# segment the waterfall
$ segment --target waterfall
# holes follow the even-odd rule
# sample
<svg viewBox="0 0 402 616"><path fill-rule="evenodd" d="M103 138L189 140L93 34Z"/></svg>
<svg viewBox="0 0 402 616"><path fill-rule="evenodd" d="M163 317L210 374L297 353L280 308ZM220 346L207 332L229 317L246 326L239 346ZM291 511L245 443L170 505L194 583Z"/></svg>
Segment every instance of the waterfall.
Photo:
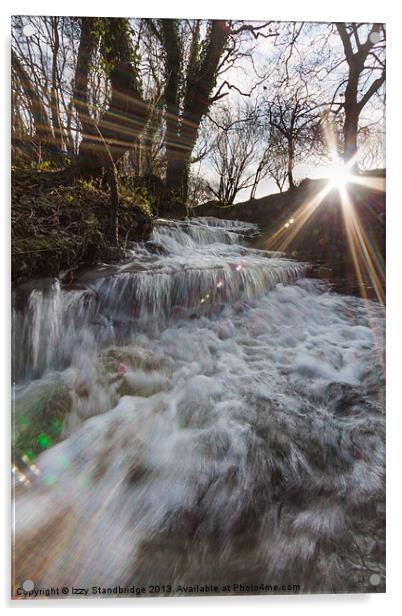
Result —
<svg viewBox="0 0 402 616"><path fill-rule="evenodd" d="M16 380L39 377L47 370L67 367L74 355L78 355L83 347L126 342L139 328L164 327L168 319L205 313L241 299L250 299L272 288L280 282L285 283L300 277L305 269L304 265L277 256L273 253L252 250L242 245L246 238L256 234L256 225L220 221L204 218L189 222L160 222L147 245L134 246L131 259L123 265L101 268L75 281L82 289L62 288L58 280L50 281L41 289L33 288L25 302L13 301L21 306L14 311L14 374ZM167 254L155 255L155 246L161 246Z"/></svg>
<svg viewBox="0 0 402 616"><path fill-rule="evenodd" d="M179 586L193 584L300 584L301 592L346 592L370 590L369 574L384 571L384 379L383 374L384 316L377 303L337 294L323 284L306 278L306 266L277 253L252 249L248 242L259 230L248 223L202 218L189 221L160 221L147 244L132 246L131 258L119 265L104 265L80 275L69 289L56 280L15 292L14 317L15 398L14 405L16 585L29 578L38 586L115 587L165 585L166 594L180 594Z"/></svg>

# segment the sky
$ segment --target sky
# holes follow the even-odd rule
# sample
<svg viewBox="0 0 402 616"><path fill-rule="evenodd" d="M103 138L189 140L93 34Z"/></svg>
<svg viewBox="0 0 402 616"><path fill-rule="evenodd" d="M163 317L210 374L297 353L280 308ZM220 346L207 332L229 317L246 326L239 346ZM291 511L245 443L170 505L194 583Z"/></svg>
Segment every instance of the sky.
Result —
<svg viewBox="0 0 402 616"><path fill-rule="evenodd" d="M279 53L272 37L268 38L260 37L255 41L250 35L241 45L240 50L245 53L252 48L253 63L246 57L237 62L235 68L231 68L218 79L216 88L218 89L224 80L235 85L244 92L248 92L259 78L254 71L253 64L259 75L268 74L268 79L255 90L250 98L242 96L234 90L229 90L228 96L223 99L226 103L235 105L244 104L250 100L254 101L264 93L263 87L268 88L267 94L271 85L269 77L272 72L272 67L268 69L268 62ZM295 52L293 57L297 59L299 52L301 57L313 57L316 50L320 48L320 36L327 28L326 24L319 23L315 24L308 24L306 31L298 40L298 52ZM317 163L304 161L295 165L294 174L296 182L306 177L314 178L325 177L330 173L329 164ZM276 185L271 178L267 177L260 181L256 194L256 198L279 191ZM384 111L382 107L377 105L377 108L373 107L368 108L369 120L377 121L380 125L384 123L383 115ZM205 159L193 170L212 179L213 173L210 160ZM342 48L339 37L336 35L331 38L331 44L335 53L342 53ZM236 201L248 200L250 193L250 188L238 192ZM338 74L333 74L331 87L340 80L343 69L339 69ZM291 24L291 22L284 22L279 24L280 29ZM277 24L272 24L272 32L276 30ZM324 83L330 82L328 76Z"/></svg>
<svg viewBox="0 0 402 616"><path fill-rule="evenodd" d="M278 49L274 43L274 38L267 38L259 37L255 42L251 37L242 44L242 50L246 51L252 44L253 50L253 62L259 75L264 75L267 71L269 61L273 56L278 55ZM235 84L244 92L248 92L258 79L255 73L250 59L244 58L237 64L236 68L230 68L223 76L219 78L216 87L219 88L223 80ZM319 48L321 35L327 31L327 23L308 24L307 32L298 38L298 47L299 57L303 58L307 54L313 54ZM306 177L313 178L328 177L331 172L331 163L324 161L317 163L306 161L295 164L294 177L297 182ZM381 104L374 102L366 107L361 119L363 124L370 122L378 123L378 126L384 126L384 110ZM223 99L226 103L235 105L239 103L243 104L247 101L254 100L263 93L263 85L270 88L269 77L249 98L242 96L234 90L230 90L228 96ZM275 183L271 178L267 177L261 180L257 189L256 198L279 191ZM324 83L328 84L328 88L332 92L334 88L344 76L345 64L330 76L326 76ZM344 55L341 42L337 35L333 35L330 40L331 52ZM199 167L200 173L210 178L214 177L210 161L204 160ZM237 202L249 199L251 188L239 192L235 200ZM297 58L298 54L294 51L294 57ZM271 28L275 31L275 23Z"/></svg>

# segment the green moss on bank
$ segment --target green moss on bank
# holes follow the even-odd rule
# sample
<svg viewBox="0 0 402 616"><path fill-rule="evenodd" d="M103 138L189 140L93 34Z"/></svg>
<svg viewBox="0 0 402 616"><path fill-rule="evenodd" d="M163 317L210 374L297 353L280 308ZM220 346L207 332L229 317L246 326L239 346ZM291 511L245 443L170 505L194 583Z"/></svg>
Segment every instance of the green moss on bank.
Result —
<svg viewBox="0 0 402 616"><path fill-rule="evenodd" d="M100 182L79 180L69 185L59 184L60 175L50 171L12 169L12 278L16 283L32 276L56 276L62 271L101 261L112 261L123 257L127 242L146 238L152 229L153 218L150 200L145 190L140 188L134 191L122 190L119 212L119 246L112 245L108 239L108 230L110 206L110 198L108 190Z"/></svg>

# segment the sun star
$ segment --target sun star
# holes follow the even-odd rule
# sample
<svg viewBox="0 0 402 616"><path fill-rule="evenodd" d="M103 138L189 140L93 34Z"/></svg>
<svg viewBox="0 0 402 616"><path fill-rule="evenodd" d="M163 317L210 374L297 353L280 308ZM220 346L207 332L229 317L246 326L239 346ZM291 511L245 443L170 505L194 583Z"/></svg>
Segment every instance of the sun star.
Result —
<svg viewBox="0 0 402 616"><path fill-rule="evenodd" d="M328 172L329 187L330 189L337 188L340 190L343 190L347 184L353 181L353 176L350 170L349 166L342 162L335 162Z"/></svg>

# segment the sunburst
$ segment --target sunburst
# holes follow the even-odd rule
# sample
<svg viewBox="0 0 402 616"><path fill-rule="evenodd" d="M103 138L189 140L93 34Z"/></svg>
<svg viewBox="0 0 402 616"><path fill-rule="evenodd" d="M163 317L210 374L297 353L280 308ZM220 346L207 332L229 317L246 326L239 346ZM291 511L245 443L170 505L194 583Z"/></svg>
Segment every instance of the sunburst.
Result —
<svg viewBox="0 0 402 616"><path fill-rule="evenodd" d="M345 162L338 157L335 135L328 125L324 130L324 135L332 161L327 173L327 181L323 188L296 208L290 215L289 220L276 229L272 234L265 239L265 246L274 250L285 251L289 248L295 238L302 234L308 221L310 221L331 191L337 190L339 194L339 200L342 210L348 244L362 297L367 298L367 290L363 280L370 279L375 293L380 304L384 305L385 271L383 259L377 248L366 232L353 201L353 185L366 187L373 190L384 191L385 187L385 179L375 177L366 177L355 172L357 160L356 156ZM293 224L288 224L291 219Z"/></svg>

